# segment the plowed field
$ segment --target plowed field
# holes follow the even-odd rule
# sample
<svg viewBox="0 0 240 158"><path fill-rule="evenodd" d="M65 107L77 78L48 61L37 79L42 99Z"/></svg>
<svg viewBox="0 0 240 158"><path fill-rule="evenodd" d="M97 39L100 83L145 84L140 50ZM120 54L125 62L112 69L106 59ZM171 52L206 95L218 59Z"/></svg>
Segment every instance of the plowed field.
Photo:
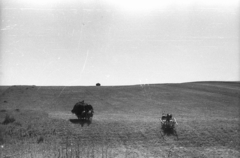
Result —
<svg viewBox="0 0 240 158"><path fill-rule="evenodd" d="M171 84L154 84L150 85L86 87L82 86L76 87L56 87L18 86L0 87L0 122L6 121L6 115L15 120L0 125L0 135L1 151L0 156L5 157L75 157L118 158L163 157L199 157L203 158L216 157L232 157L236 158L240 156L239 135L240 82L197 82L193 83ZM76 116L71 111L75 103L83 100L92 105L94 109L94 114L92 122L88 124L78 121ZM160 126L160 118L163 113L172 113L178 123L176 129L178 136L174 135L163 135Z"/></svg>

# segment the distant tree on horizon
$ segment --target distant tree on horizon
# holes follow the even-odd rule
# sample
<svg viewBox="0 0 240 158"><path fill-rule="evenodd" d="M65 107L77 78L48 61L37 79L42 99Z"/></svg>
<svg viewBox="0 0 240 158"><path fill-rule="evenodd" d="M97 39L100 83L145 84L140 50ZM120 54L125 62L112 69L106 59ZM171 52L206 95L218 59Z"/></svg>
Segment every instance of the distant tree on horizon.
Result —
<svg viewBox="0 0 240 158"><path fill-rule="evenodd" d="M96 83L96 86L101 86L101 84L100 83Z"/></svg>

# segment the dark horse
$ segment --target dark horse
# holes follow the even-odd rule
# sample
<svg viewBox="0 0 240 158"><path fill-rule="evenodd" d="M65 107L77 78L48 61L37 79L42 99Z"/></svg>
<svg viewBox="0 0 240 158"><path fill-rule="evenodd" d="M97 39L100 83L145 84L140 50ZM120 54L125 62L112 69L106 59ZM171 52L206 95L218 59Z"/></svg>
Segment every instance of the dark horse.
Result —
<svg viewBox="0 0 240 158"><path fill-rule="evenodd" d="M93 116L94 110L93 112L93 108L90 104L84 103L84 99L83 101L76 103L71 111L73 113L79 118L77 119L86 120L91 120Z"/></svg>

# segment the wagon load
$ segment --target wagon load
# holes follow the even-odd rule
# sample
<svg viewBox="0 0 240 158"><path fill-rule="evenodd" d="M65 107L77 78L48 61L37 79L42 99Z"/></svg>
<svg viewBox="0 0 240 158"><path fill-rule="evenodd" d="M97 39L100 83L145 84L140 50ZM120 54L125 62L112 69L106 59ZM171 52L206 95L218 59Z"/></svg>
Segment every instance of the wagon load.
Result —
<svg viewBox="0 0 240 158"><path fill-rule="evenodd" d="M163 114L160 120L161 122L161 134L164 139L165 134L166 135L168 135L168 136L172 135L176 136L177 140L178 138L178 136L176 128L177 122L175 118L171 116L173 115L171 114L163 115L165 114Z"/></svg>
<svg viewBox="0 0 240 158"><path fill-rule="evenodd" d="M92 105L89 104L84 102L84 100L76 103L71 111L73 113L79 118L77 119L86 120L91 120L93 116L93 112L94 113Z"/></svg>
<svg viewBox="0 0 240 158"><path fill-rule="evenodd" d="M172 114L166 114L168 115L163 115L161 118L161 126L163 130L168 129L175 129L175 125L177 124L176 120L173 116L172 118Z"/></svg>

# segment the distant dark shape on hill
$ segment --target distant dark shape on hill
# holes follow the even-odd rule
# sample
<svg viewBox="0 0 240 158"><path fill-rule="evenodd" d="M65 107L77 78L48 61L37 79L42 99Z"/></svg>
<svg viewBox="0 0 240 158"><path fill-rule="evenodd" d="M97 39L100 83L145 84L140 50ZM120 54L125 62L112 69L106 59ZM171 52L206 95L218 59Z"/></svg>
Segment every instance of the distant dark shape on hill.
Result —
<svg viewBox="0 0 240 158"><path fill-rule="evenodd" d="M96 86L101 86L101 84L99 83L97 83Z"/></svg>
<svg viewBox="0 0 240 158"><path fill-rule="evenodd" d="M15 111L19 112L21 110L19 109L15 109Z"/></svg>
<svg viewBox="0 0 240 158"><path fill-rule="evenodd" d="M93 112L94 113L92 105L85 103L84 104L84 100L76 103L71 111L73 113L79 118L77 119L90 120L91 120L93 116Z"/></svg>

